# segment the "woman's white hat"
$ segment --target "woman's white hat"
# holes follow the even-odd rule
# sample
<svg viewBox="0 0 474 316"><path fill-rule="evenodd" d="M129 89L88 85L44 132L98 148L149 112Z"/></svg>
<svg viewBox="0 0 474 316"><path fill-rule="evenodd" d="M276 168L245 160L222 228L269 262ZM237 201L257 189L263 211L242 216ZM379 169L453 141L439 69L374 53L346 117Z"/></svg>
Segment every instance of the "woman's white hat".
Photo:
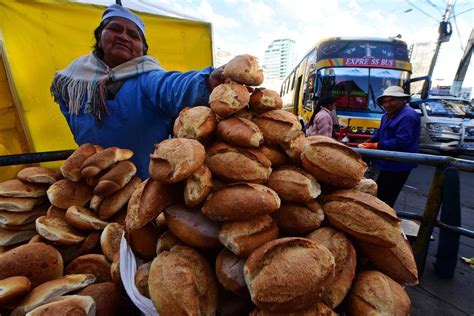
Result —
<svg viewBox="0 0 474 316"><path fill-rule="evenodd" d="M381 99L388 96L393 97L404 98L408 98L411 96L407 94L406 94L402 88L403 87L397 86L391 86L387 88L386 88L381 96L377 97L377 103L380 103Z"/></svg>

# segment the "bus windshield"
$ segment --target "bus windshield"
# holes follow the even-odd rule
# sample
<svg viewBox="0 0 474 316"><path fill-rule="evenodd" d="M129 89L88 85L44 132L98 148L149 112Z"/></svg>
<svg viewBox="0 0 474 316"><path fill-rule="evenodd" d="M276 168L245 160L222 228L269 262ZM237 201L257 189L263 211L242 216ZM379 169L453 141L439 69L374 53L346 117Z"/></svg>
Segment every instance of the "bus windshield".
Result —
<svg viewBox="0 0 474 316"><path fill-rule="evenodd" d="M318 95L322 96L330 94L336 97L336 108L339 110L345 110L383 113L382 107L376 104L377 97L380 96L387 87L394 85L402 86L409 77L409 73L405 71L387 69L371 68L333 67L335 68L326 68L318 70L317 79L317 83Z"/></svg>

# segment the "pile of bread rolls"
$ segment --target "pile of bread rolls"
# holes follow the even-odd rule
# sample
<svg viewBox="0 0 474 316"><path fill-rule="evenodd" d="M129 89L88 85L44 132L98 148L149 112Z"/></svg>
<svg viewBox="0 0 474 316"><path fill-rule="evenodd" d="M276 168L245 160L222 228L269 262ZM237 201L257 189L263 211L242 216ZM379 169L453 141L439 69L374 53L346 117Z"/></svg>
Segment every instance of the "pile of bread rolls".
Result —
<svg viewBox="0 0 474 316"><path fill-rule="evenodd" d="M150 178L142 181L135 174L135 166L128 159L134 154L126 149L108 148L87 144L81 146L66 160L59 173L46 168L21 170L17 179L0 183L0 258L0 309L15 314L47 315L48 311L79 311L86 315L111 315L126 310L119 270L120 261L119 244L123 233L134 253L142 262L135 275L135 286L142 295L150 299L160 315L198 314L203 315L335 315L342 312L352 315L380 314L409 315L410 301L403 287L418 283L417 271L410 246L403 237L399 221L394 210L376 198L376 183L363 177L367 167L358 154L343 144L323 136L305 137L297 116L283 110L278 92L258 87L263 81L263 74L255 57L241 54L223 68L227 81L214 89L210 96L209 105L183 109L175 121L172 137L156 145L150 157Z"/></svg>

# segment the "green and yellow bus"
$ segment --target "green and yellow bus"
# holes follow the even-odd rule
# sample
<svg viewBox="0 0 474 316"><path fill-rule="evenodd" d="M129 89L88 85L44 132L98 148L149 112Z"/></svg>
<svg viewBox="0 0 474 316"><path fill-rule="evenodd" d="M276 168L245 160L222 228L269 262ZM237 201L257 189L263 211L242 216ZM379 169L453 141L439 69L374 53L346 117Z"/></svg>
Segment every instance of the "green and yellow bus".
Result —
<svg viewBox="0 0 474 316"><path fill-rule="evenodd" d="M377 97L382 94L384 89L393 85L402 86L408 94L412 66L409 60L407 45L404 41L393 38L386 39L374 38L354 38L334 37L319 41L306 55L282 83L280 94L283 100L283 108L297 115L306 123L310 119L319 98L328 95L336 96L336 109L340 124L343 128L337 133L338 139L343 140L349 145L355 145L369 137L379 125L384 109L376 103Z"/></svg>

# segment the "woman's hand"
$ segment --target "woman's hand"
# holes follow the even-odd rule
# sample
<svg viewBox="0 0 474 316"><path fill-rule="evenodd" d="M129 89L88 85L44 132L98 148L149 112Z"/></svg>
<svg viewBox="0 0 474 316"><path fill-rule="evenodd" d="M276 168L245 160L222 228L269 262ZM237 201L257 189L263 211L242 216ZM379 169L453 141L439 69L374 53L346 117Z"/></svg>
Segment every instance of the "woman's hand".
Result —
<svg viewBox="0 0 474 316"><path fill-rule="evenodd" d="M221 84L224 83L225 79L224 74L224 66L222 66L220 67L215 69L209 76L208 81L208 85L211 91L216 87Z"/></svg>

